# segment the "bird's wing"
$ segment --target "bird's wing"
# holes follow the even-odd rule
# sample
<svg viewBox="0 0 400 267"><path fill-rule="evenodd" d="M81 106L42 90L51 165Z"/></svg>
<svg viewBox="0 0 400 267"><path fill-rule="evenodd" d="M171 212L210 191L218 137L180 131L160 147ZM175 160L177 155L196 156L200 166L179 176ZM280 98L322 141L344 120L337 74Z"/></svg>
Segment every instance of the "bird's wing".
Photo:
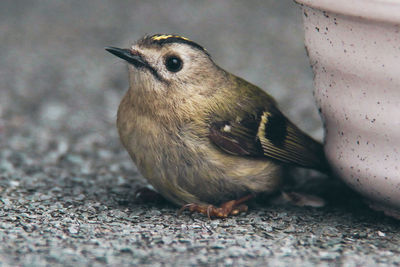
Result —
<svg viewBox="0 0 400 267"><path fill-rule="evenodd" d="M240 156L259 157L268 157L283 163L294 164L303 167L317 169L323 171L327 171L327 166L322 145L304 133L286 118L275 106L267 108L259 108L258 112L254 113L240 111L239 114L232 114L231 119L226 120L214 121L210 122L209 138L215 145L227 153Z"/></svg>

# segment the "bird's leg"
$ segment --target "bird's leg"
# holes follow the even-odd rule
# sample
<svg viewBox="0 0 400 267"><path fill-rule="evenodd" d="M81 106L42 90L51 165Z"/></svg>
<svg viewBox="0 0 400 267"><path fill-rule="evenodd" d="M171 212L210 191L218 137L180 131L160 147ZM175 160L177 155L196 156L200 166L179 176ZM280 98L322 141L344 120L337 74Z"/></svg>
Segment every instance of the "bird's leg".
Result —
<svg viewBox="0 0 400 267"><path fill-rule="evenodd" d="M233 200L223 203L220 207L216 207L212 205L201 205L193 203L185 205L178 211L178 214L187 209L191 212L197 212L206 215L210 218L226 218L230 215L237 215L242 212L246 212L248 209L247 205L243 204L245 202L253 198L253 195L248 195L237 200Z"/></svg>

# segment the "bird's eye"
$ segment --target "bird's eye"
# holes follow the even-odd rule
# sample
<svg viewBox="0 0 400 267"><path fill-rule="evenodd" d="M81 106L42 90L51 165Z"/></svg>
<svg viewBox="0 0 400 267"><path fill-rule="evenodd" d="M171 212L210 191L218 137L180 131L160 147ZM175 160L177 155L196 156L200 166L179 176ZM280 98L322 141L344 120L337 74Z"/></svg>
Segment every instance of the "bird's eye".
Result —
<svg viewBox="0 0 400 267"><path fill-rule="evenodd" d="M183 63L181 59L179 57L175 56L168 56L165 61L165 65L167 69L168 70L172 72L177 72L181 70L183 65Z"/></svg>

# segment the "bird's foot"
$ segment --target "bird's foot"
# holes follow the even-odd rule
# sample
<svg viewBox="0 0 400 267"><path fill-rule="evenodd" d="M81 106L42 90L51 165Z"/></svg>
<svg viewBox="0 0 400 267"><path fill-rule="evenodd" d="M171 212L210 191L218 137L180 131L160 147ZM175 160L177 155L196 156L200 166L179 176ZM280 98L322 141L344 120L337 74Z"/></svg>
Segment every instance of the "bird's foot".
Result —
<svg viewBox="0 0 400 267"><path fill-rule="evenodd" d="M243 212L247 212L248 206L242 203L247 201L253 197L253 195L248 195L237 200L233 200L223 203L220 207L216 207L212 205L201 205L193 203L188 204L183 206L178 212L178 215L185 210L189 210L191 212L197 212L208 216L209 219L214 218L226 218L230 215L237 215Z"/></svg>
<svg viewBox="0 0 400 267"><path fill-rule="evenodd" d="M301 207L312 207L317 208L324 207L325 205L325 200L317 196L298 192L282 192L282 196L284 200L293 205Z"/></svg>

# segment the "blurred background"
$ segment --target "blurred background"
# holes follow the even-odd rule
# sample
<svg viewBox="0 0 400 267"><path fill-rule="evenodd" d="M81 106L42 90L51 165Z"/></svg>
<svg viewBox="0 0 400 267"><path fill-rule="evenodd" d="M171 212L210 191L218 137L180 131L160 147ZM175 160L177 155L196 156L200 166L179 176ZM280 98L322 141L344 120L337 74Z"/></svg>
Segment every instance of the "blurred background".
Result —
<svg viewBox="0 0 400 267"><path fill-rule="evenodd" d="M67 139L91 133L108 142L117 141L115 122L118 104L128 86L126 63L104 51L104 46L128 47L145 34L164 33L176 33L192 39L207 48L217 64L229 71L265 89L277 99L283 112L304 130L318 138L322 138L321 122L312 96L312 74L304 47L301 15L300 10L292 0L278 1L230 1L226 0L212 1L52 1L23 1L3 0L0 4L0 112L2 129L15 125L28 128L30 135L40 134L42 138L55 135Z"/></svg>

